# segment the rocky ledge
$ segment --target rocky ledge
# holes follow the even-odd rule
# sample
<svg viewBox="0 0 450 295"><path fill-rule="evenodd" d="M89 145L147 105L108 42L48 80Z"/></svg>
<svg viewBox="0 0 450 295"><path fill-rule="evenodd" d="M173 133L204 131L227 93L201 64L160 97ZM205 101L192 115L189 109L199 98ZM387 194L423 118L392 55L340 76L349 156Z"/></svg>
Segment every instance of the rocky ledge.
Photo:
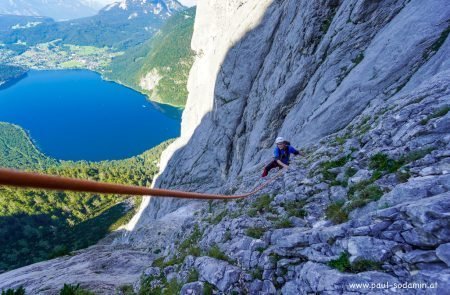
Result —
<svg viewBox="0 0 450 295"><path fill-rule="evenodd" d="M294 160L289 170L279 179L260 193L244 200L224 202L218 201L211 202L184 223L182 237L173 241L145 271L141 281L134 284L135 291L148 295L157 290L181 290L182 294L287 294L389 294L393 292L404 294L445 294L450 286L450 90L450 72L445 72L426 81L414 91L369 108L349 124L345 129L303 149L303 155ZM251 173L238 179L227 189L230 193L246 191L262 181L259 177L260 170L256 169Z"/></svg>

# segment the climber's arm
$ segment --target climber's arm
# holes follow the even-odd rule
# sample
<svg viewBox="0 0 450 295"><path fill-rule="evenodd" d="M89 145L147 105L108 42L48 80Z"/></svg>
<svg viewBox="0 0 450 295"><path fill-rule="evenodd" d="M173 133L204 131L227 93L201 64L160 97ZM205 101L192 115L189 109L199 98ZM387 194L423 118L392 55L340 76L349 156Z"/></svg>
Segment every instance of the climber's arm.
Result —
<svg viewBox="0 0 450 295"><path fill-rule="evenodd" d="M288 168L289 166L282 162L281 160L277 159L276 158L277 163L284 168Z"/></svg>
<svg viewBox="0 0 450 295"><path fill-rule="evenodd" d="M289 146L290 153L291 153L297 156L298 155L300 155L300 152L291 146Z"/></svg>

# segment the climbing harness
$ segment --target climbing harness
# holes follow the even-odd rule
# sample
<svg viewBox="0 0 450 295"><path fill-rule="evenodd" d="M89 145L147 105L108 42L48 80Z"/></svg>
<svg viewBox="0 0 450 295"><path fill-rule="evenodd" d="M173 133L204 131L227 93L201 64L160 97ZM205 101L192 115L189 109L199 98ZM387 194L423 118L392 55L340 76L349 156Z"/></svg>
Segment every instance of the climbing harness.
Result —
<svg viewBox="0 0 450 295"><path fill-rule="evenodd" d="M151 188L129 185L114 184L94 181L55 176L48 175L29 172L25 172L9 169L0 168L0 185L29 188L52 190L71 191L109 194L150 196L161 197L170 197L188 199L243 199L260 191L265 187L283 174L286 169L282 169L275 175L248 193L237 195L228 195L187 192L175 190L161 189Z"/></svg>

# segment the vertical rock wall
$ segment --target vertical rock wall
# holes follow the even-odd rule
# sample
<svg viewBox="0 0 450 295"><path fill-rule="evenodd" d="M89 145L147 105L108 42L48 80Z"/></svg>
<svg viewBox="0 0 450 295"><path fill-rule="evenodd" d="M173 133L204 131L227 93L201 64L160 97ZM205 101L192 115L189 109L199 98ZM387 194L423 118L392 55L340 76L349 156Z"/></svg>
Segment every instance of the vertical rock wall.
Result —
<svg viewBox="0 0 450 295"><path fill-rule="evenodd" d="M163 172L155 183L156 187L168 187L196 191L213 191L224 190L224 185L242 175L254 173L271 157L270 149L277 135L286 136L295 146L305 146L343 128L369 105L396 98L397 93L413 89L418 83L443 70L448 69L448 63L430 66L430 59L440 48L448 33L450 9L445 0L379 1L336 0L314 1L285 0L281 1L242 0L238 1L205 1L199 0L192 46L197 55L189 80L189 96L182 124L182 136L163 154L162 165ZM161 216L181 206L185 202L153 199L151 206L144 212L142 221Z"/></svg>

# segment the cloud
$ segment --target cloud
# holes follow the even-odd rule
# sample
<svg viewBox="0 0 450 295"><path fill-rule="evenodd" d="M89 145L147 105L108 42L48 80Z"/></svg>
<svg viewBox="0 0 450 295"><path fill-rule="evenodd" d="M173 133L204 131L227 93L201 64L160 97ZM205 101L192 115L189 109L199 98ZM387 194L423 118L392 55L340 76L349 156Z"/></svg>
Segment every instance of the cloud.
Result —
<svg viewBox="0 0 450 295"><path fill-rule="evenodd" d="M196 1L198 0L177 0L181 3L186 6L192 6L196 5Z"/></svg>

